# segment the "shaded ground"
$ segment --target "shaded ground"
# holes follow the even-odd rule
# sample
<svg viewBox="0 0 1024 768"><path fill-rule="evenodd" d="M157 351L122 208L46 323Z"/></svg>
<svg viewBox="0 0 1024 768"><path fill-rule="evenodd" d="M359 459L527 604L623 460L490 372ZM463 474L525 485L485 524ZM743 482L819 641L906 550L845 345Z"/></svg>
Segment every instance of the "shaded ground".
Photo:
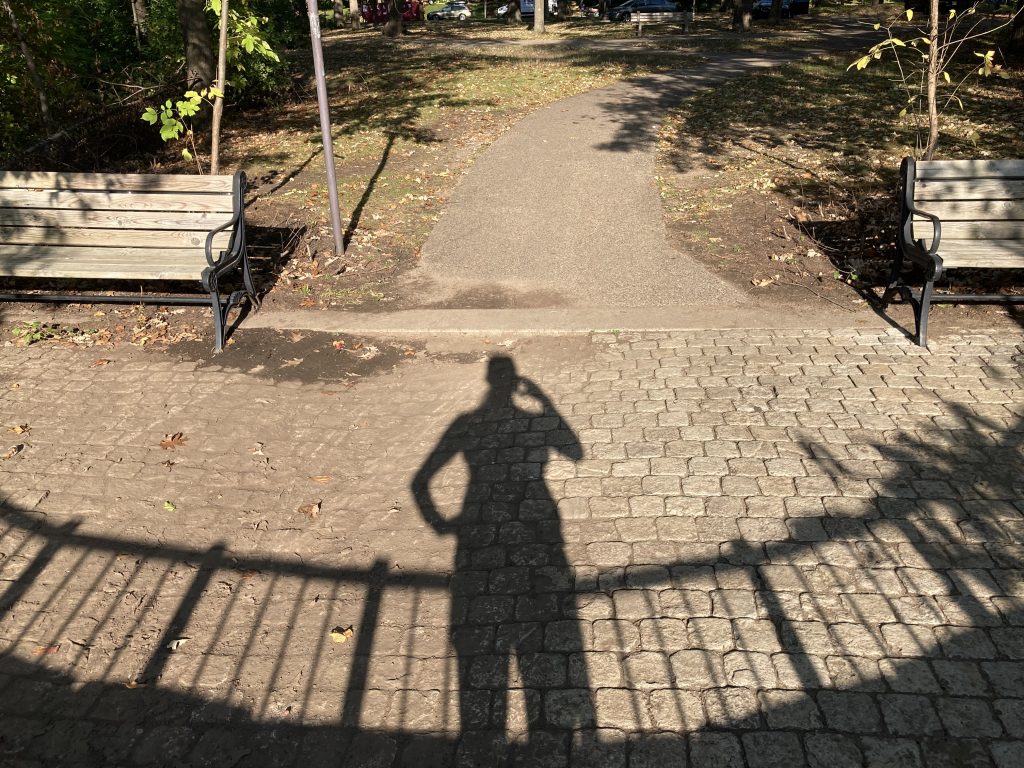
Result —
<svg viewBox="0 0 1024 768"><path fill-rule="evenodd" d="M754 296L794 302L820 300L856 308L886 281L895 253L898 167L903 156L911 154L918 138L912 116L902 120L896 115L903 102L893 84L894 70L883 65L860 72L847 72L848 59L834 57L790 66L730 83L685 101L662 129L659 162L668 225L678 248L699 256L704 264ZM945 116L940 153L943 158L1024 157L1024 138L1016 127L1024 122L1020 71L1007 80L977 78L961 91L966 111L950 110ZM958 270L946 273L941 289L1019 292L1024 289L1024 275L1018 270ZM938 321L989 322L1005 312L995 307L936 305Z"/></svg>

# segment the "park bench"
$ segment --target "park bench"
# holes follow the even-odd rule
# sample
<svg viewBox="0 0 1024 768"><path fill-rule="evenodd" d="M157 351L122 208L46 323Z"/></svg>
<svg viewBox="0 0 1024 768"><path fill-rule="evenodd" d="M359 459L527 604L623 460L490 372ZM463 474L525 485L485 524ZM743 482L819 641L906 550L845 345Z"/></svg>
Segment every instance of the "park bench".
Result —
<svg viewBox="0 0 1024 768"><path fill-rule="evenodd" d="M916 326L915 333L917 344L927 347L928 309L932 303L965 303L1024 302L1024 295L990 294L983 295L940 293L934 292L934 284L946 270L961 268L1024 268L1024 160L917 161L906 157L901 165L900 199L901 208L896 261L881 301L883 310L896 292L913 306ZM919 295L915 295L902 276L906 260L924 269L924 284Z"/></svg>
<svg viewBox="0 0 1024 768"><path fill-rule="evenodd" d="M209 295L140 293L107 295L60 294L25 291L0 294L0 300L212 305L216 350L223 349L229 312L247 298L254 308L258 304L246 253L243 197L246 183L243 172L228 176L0 172L0 277L114 283L122 292L130 282L198 282ZM219 281L237 270L242 288L222 297Z"/></svg>
<svg viewBox="0 0 1024 768"><path fill-rule="evenodd" d="M636 35L641 38L644 25L675 23L684 25L684 31L688 33L694 17L692 11L682 12L647 12L639 11L631 14L631 19L633 24L636 28Z"/></svg>

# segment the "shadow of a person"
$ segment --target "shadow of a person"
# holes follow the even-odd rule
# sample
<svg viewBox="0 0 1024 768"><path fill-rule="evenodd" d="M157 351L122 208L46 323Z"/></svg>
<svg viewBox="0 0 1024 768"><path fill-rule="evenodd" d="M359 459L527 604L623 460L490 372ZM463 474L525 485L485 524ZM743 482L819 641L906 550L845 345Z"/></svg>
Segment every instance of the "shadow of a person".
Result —
<svg viewBox="0 0 1024 768"><path fill-rule="evenodd" d="M489 361L487 373L488 390L478 408L456 418L412 480L412 491L424 519L439 533L456 535L457 547L451 586L451 632L457 657L461 730L459 764L500 765L512 756L517 762L555 753L569 753L574 731L593 727L594 709L585 663L579 654L583 649L569 565L557 508L543 477L551 449L576 462L582 458L582 446L548 397L534 382L518 375L510 357L495 357ZM447 519L439 513L429 487L432 477L461 453L468 465L469 480L459 515ZM510 689L522 687L526 723L513 723L512 730L526 730L528 741L512 751L507 743ZM519 398L540 407L532 412L515 404ZM510 682L509 665L514 658L519 678Z"/></svg>

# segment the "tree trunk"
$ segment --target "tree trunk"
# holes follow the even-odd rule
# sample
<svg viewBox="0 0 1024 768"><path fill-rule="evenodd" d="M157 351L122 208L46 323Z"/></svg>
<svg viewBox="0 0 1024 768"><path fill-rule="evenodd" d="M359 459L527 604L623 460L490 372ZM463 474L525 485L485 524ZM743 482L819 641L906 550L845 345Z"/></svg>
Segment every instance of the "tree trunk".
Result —
<svg viewBox="0 0 1024 768"><path fill-rule="evenodd" d="M543 34L545 31L545 18L546 14L547 0L534 0L534 15L533 32Z"/></svg>
<svg viewBox="0 0 1024 768"><path fill-rule="evenodd" d="M223 94L226 86L226 56L228 29L228 10L229 0L221 0L216 87ZM211 174L219 174L220 131L223 108L223 96L217 96L214 101L213 108L211 134L211 163L210 170Z"/></svg>
<svg viewBox="0 0 1024 768"><path fill-rule="evenodd" d="M506 15L506 19L507 23L522 24L522 18L520 4L519 0L511 0L510 4L510 9Z"/></svg>
<svg viewBox="0 0 1024 768"><path fill-rule="evenodd" d="M146 38L146 27L148 16L148 9L146 4L146 0L130 0L133 22L133 26L136 38L137 46L141 50Z"/></svg>
<svg viewBox="0 0 1024 768"><path fill-rule="evenodd" d="M206 87L213 81L216 63L210 26L206 17L204 0L176 0L177 12L183 35L188 83L190 87Z"/></svg>
<svg viewBox="0 0 1024 768"><path fill-rule="evenodd" d="M359 0L349 0L348 4L349 10L349 25L352 30L360 30L362 23L361 10Z"/></svg>
<svg viewBox="0 0 1024 768"><path fill-rule="evenodd" d="M753 0L742 0L733 8L733 21L732 25L733 31L740 32L744 32L749 31L751 27L753 4Z"/></svg>
<svg viewBox="0 0 1024 768"><path fill-rule="evenodd" d="M928 138L922 159L928 160L932 159L937 147L939 139L939 122L937 100L937 87L942 61L942 56L939 47L939 0L930 0L929 39L930 40L927 79Z"/></svg>
<svg viewBox="0 0 1024 768"><path fill-rule="evenodd" d="M770 12L770 18L773 23L778 23L782 16L782 7L783 3L782 0L773 0Z"/></svg>
<svg viewBox="0 0 1024 768"><path fill-rule="evenodd" d="M43 82L36 65L35 59L22 31L12 8L8 0L0 0L0 4L3 8L8 18L25 60L26 68L30 80L37 94L41 119L45 130L48 135L52 134L52 118L49 107L49 102Z"/></svg>
<svg viewBox="0 0 1024 768"><path fill-rule="evenodd" d="M383 28L383 36L391 38L397 38L403 33L402 14L402 9L398 0L388 0L388 19Z"/></svg>

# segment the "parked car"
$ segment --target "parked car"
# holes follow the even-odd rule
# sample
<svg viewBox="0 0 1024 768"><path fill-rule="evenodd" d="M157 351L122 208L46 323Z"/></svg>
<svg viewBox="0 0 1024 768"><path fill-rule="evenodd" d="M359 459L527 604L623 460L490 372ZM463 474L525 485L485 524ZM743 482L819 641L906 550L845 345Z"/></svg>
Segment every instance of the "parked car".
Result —
<svg viewBox="0 0 1024 768"><path fill-rule="evenodd" d="M678 12L680 9L677 3L670 0L628 0L628 1L610 9L607 16L610 21L631 21L633 12Z"/></svg>
<svg viewBox="0 0 1024 768"><path fill-rule="evenodd" d="M755 0L752 7L752 12L753 18L767 18L771 16L771 12L773 0ZM782 0L782 5L780 14L782 18L788 18L792 15L791 4L791 0Z"/></svg>
<svg viewBox="0 0 1024 768"><path fill-rule="evenodd" d="M535 7L534 0L520 0L520 14L523 16L533 16L535 12ZM496 12L497 18L504 18L511 10L511 2L499 7ZM548 0L547 9L548 7L548 13L555 14L558 10L557 0Z"/></svg>
<svg viewBox="0 0 1024 768"><path fill-rule="evenodd" d="M465 21L471 18L472 13L465 2L456 0L456 1L446 3L443 7L437 10L427 13L427 20L450 20Z"/></svg>

